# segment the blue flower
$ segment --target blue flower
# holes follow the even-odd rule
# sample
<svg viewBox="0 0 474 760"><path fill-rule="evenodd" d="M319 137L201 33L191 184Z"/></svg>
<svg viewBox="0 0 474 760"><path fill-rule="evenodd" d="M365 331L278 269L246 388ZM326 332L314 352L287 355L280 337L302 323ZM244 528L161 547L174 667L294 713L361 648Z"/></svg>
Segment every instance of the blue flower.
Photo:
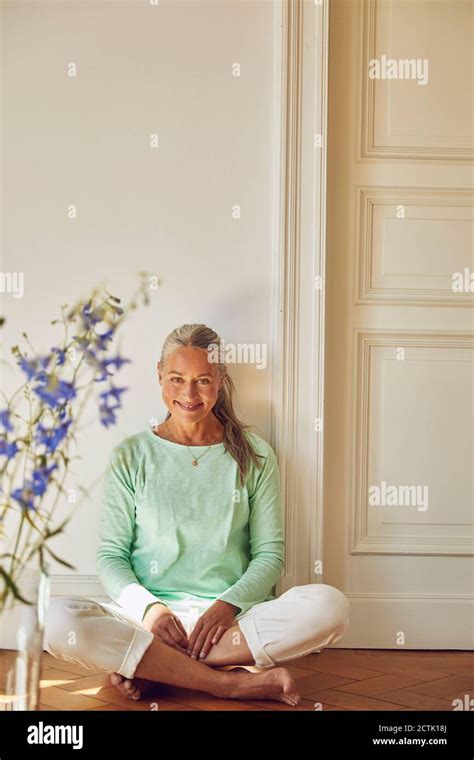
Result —
<svg viewBox="0 0 474 760"><path fill-rule="evenodd" d="M51 351L57 354L57 364L59 365L63 365L65 361L65 354L64 350L61 349L56 347L51 347Z"/></svg>
<svg viewBox="0 0 474 760"><path fill-rule="evenodd" d="M46 489L48 484L51 473L58 467L57 463L53 463L50 467L41 467L34 470L32 474L32 485L35 495L42 495Z"/></svg>
<svg viewBox="0 0 474 760"><path fill-rule="evenodd" d="M114 332L114 328L111 328L105 332L101 334L96 333L95 338L95 342L99 348L103 350L107 350L109 341L112 340Z"/></svg>
<svg viewBox="0 0 474 760"><path fill-rule="evenodd" d="M131 363L131 360L122 358L118 355L115 357L107 358L99 361L99 365L103 371L100 377L94 379L96 382L100 382L115 374L116 373L108 372L108 368L114 365L117 371L121 366L126 363Z"/></svg>
<svg viewBox="0 0 474 760"><path fill-rule="evenodd" d="M128 390L128 387L119 387L111 386L111 388L101 393L100 392L100 396L106 402L109 397L115 398L119 405L121 400L120 395L126 390Z"/></svg>
<svg viewBox="0 0 474 760"><path fill-rule="evenodd" d="M13 431L14 427L10 421L10 410L6 409L1 411L0 412L0 424L4 429L8 431Z"/></svg>
<svg viewBox="0 0 474 760"><path fill-rule="evenodd" d="M58 406L56 411L59 419L64 420L65 416L66 416L67 412L66 404L65 404L61 406Z"/></svg>
<svg viewBox="0 0 474 760"><path fill-rule="evenodd" d="M8 460L12 459L16 454L19 450L18 446L17 446L16 442L9 443L5 438L0 438L0 456L6 456Z"/></svg>
<svg viewBox="0 0 474 760"><path fill-rule="evenodd" d="M66 436L70 425L73 420L69 419L56 428L45 428L42 423L39 423L36 432L36 441L45 445L48 450L52 453L54 452L59 444Z"/></svg>
<svg viewBox="0 0 474 760"><path fill-rule="evenodd" d="M46 357L42 357L36 358L30 360L25 357L21 357L18 363L21 369L26 373L28 381L37 376L38 372L42 370L38 369L41 367L45 369L47 368L50 361L50 356Z"/></svg>
<svg viewBox="0 0 474 760"><path fill-rule="evenodd" d="M32 474L32 480L25 482L22 488L15 489L12 493L12 498L19 502L23 508L34 509L34 500L35 496L41 496L46 490L51 473L59 466L55 463L48 467L41 467L34 470Z"/></svg>
<svg viewBox="0 0 474 760"><path fill-rule="evenodd" d="M34 493L30 487L25 486L22 488L18 488L13 491L11 495L13 499L19 502L23 508L34 509Z"/></svg>
<svg viewBox="0 0 474 760"><path fill-rule="evenodd" d="M103 311L94 311L91 300L87 301L82 308L81 314L83 321L85 324L86 328L90 329L94 325L102 321L103 321Z"/></svg>
<svg viewBox="0 0 474 760"><path fill-rule="evenodd" d="M106 427L116 422L115 410L122 408L121 401L121 394L129 388L127 387L118 387L111 385L111 387L105 391L99 394L101 399L103 400L99 408L101 423ZM108 405L109 399L116 400L117 403L111 406Z"/></svg>
<svg viewBox="0 0 474 760"><path fill-rule="evenodd" d="M103 426L107 428L111 425L116 423L117 419L115 413L114 413L117 408L121 408L119 404L112 407L107 406L106 404L102 404L99 408L100 414L100 421Z"/></svg>
<svg viewBox="0 0 474 760"><path fill-rule="evenodd" d="M34 390L39 397L48 405L54 408L62 402L72 399L76 396L76 391L71 382L60 380L52 374L48 376L45 372L41 377L42 384L35 386Z"/></svg>
<svg viewBox="0 0 474 760"><path fill-rule="evenodd" d="M108 366L112 366L115 365L117 370L120 369L121 366L126 363L131 363L131 361L132 360L123 358L118 355L114 358L109 358L104 360L104 365L108 367Z"/></svg>

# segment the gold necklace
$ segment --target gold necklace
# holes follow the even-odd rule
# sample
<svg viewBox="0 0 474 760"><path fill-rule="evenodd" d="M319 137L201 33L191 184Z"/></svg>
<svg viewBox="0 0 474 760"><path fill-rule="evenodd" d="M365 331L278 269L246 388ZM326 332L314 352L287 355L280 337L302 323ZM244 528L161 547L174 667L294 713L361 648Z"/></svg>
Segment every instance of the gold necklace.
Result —
<svg viewBox="0 0 474 760"><path fill-rule="evenodd" d="M212 445L214 445L212 442L208 447L205 452L198 457L195 457L192 453L187 445L186 446L193 460L192 463L193 467L198 465L198 461L201 457L205 455ZM176 443L178 443L174 438L172 435L167 422L166 421L165 426L172 440Z"/></svg>

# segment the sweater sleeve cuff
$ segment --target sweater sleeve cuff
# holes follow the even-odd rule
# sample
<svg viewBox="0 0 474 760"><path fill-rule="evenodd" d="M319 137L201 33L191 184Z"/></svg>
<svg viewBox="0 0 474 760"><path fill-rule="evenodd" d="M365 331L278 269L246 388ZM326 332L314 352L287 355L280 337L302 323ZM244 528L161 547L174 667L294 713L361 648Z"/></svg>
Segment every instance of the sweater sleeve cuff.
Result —
<svg viewBox="0 0 474 760"><path fill-rule="evenodd" d="M238 607L240 611L235 614L240 614L240 612L244 612L253 605L246 605L242 602L234 598L231 593L224 592L224 593L217 597L216 601L223 601Z"/></svg>
<svg viewBox="0 0 474 760"><path fill-rule="evenodd" d="M146 607L153 602L160 602L165 605L163 601L150 592L143 586L137 583L131 583L124 588L115 601L121 606L123 606L130 615L141 622L145 612Z"/></svg>

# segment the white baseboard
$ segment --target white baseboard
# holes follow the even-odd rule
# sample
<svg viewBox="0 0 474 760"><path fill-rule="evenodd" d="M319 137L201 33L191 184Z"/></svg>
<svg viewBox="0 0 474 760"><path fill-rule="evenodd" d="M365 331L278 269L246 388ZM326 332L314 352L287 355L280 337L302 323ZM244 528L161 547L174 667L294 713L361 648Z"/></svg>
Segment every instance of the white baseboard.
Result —
<svg viewBox="0 0 474 760"><path fill-rule="evenodd" d="M96 597L108 597L97 575L83 575L77 574L54 574L50 576L50 592L51 596L60 596L64 595L71 596L79 596L95 598Z"/></svg>
<svg viewBox="0 0 474 760"><path fill-rule="evenodd" d="M474 647L474 601L472 596L463 594L420 594L398 593L385 594L373 593L352 593L344 592L351 605L349 626L344 637L330 648L352 648L408 650L418 649L423 650L463 650L472 651ZM396 643L400 633L404 634L404 646ZM430 623L428 636L426 632L426 621Z"/></svg>

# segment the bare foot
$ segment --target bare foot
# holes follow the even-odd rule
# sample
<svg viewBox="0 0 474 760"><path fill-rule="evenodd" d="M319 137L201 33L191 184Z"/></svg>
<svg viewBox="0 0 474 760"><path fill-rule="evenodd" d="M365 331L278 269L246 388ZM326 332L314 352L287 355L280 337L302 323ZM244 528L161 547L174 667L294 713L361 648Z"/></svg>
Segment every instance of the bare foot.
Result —
<svg viewBox="0 0 474 760"><path fill-rule="evenodd" d="M295 683L288 670L283 667L278 667L259 673L251 673L244 667L237 667L227 672L224 686L217 691L215 695L222 698L249 699L270 699L283 702L291 706L295 706L300 702L301 698ZM140 678L126 679L121 674L113 673L110 678L112 685L116 686L122 695L136 701L146 696L156 686L156 682Z"/></svg>
<svg viewBox="0 0 474 760"><path fill-rule="evenodd" d="M141 678L136 678L130 679L126 678L117 672L111 674L110 678L111 684L115 686L122 695L135 701L147 696L153 689L157 685L156 682Z"/></svg>
<svg viewBox="0 0 474 760"><path fill-rule="evenodd" d="M230 679L225 696L238 699L270 699L283 702L295 707L301 700L301 696L292 677L287 669L283 667L276 667L256 674L250 673L245 668L237 668L227 673Z"/></svg>

